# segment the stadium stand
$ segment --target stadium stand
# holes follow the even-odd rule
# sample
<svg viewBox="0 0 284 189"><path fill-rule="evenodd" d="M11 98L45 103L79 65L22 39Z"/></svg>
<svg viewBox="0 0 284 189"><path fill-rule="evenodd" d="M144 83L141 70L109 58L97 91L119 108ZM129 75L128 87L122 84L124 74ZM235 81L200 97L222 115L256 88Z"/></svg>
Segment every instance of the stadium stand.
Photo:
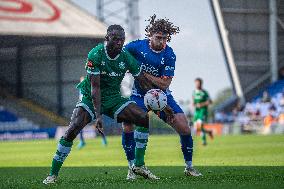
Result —
<svg viewBox="0 0 284 189"><path fill-rule="evenodd" d="M0 1L1 7L8 7L0 13L0 61L1 65L0 74L0 93L5 89L8 93L9 99L5 96L0 99L0 104L10 112L17 112L18 119L25 118L42 127L50 127L66 124L66 119L70 117L73 109L78 98L78 92L75 87L79 81L79 77L85 74L84 67L84 62L89 51L100 42L103 41L106 29L105 24L97 20L94 16L90 15L85 11L68 1L63 0L47 1L30 0L25 2L31 7L30 12L24 12L17 14L10 10L14 10L21 6L21 1L16 1L10 2Z"/></svg>
<svg viewBox="0 0 284 189"><path fill-rule="evenodd" d="M284 131L284 80L280 80L273 83L262 91L256 96L254 97L252 101L247 102L244 106L236 106L233 111L229 113L219 112L215 112L215 121L223 123L232 123L237 124L242 127L242 131L255 131L265 133L272 132L276 132L280 133Z"/></svg>
<svg viewBox="0 0 284 189"><path fill-rule="evenodd" d="M0 122L14 122L18 120L17 116L11 112L7 111L4 107L0 106Z"/></svg>
<svg viewBox="0 0 284 189"><path fill-rule="evenodd" d="M279 0L241 0L237 1L215 0L211 0L211 5L224 54L229 74L233 88L234 95L215 109L215 121L220 122L240 125L243 131L255 131L259 129L263 130L265 124L268 129L272 125L283 125L283 109L282 105L283 101L284 67L284 2Z"/></svg>
<svg viewBox="0 0 284 189"><path fill-rule="evenodd" d="M30 121L25 118L20 118L15 114L12 112L11 112L4 107L2 106L0 106L0 131L6 131L21 130L34 129L38 129L39 127L39 126Z"/></svg>

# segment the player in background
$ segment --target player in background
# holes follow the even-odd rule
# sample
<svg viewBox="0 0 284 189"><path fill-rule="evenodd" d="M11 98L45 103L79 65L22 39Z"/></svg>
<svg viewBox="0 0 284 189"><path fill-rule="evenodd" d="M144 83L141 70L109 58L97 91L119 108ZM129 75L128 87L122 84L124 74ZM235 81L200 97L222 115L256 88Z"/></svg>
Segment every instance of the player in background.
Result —
<svg viewBox="0 0 284 189"><path fill-rule="evenodd" d="M81 130L79 134L79 144L77 146L78 149L82 149L86 144L83 134L83 130ZM102 143L105 147L107 144L107 142L106 137L102 136ZM79 101L81 101L83 97L83 95L81 91L79 89ZM81 82L85 79L84 78L82 75L80 78L80 82ZM95 127L95 125L91 123L89 124Z"/></svg>
<svg viewBox="0 0 284 189"><path fill-rule="evenodd" d="M198 129L197 130L201 131L202 138L202 142L204 146L207 145L206 134L208 134L212 140L213 138L213 132L204 128L204 123L206 123L208 118L208 107L212 102L209 95L207 91L203 89L202 84L203 84L203 80L200 78L196 78L195 81L195 89L193 92L192 99L193 105L195 109L194 114L194 119L193 117L194 122L194 126Z"/></svg>
<svg viewBox="0 0 284 189"><path fill-rule="evenodd" d="M137 136L135 152L135 168L137 168L136 173L146 178L153 179L159 179L145 167L144 157L149 135L149 117L147 113L138 106L137 106L135 102L121 96L120 89L121 82L126 72L128 71L138 80L140 80L140 67L135 59L127 51L122 49L125 39L125 33L123 28L119 25L112 25L108 27L104 44L99 44L89 52L87 61L85 66L87 73L87 77L81 82L77 86L81 91L83 95L82 100L78 102L74 110L69 127L65 134L60 140L56 152L52 161L52 164L49 176L42 182L45 184L55 183L60 169L63 163L70 152L73 144L73 141L82 129L95 118L95 124L97 128L101 130L103 127L102 113L114 119L118 122L124 122L131 123L136 125L135 134Z"/></svg>
<svg viewBox="0 0 284 189"><path fill-rule="evenodd" d="M194 168L192 163L193 145L193 141L187 119L183 111L174 99L169 88L174 74L176 58L172 48L167 45L167 42L170 42L172 36L179 32L179 28L172 23L167 19L156 19L156 15L152 15L149 20L150 24L146 28L146 39L133 41L126 45L126 49L136 58L141 66L143 75L146 82L150 88L158 88L164 91L167 95L168 106L164 111L160 113L160 118L169 123L176 131L180 136L181 148L184 158L186 166L184 172L186 176L200 176L201 174ZM133 124L131 124L124 122L123 125L122 144L126 154L129 165L131 167L134 161L135 147L135 136ZM147 113L147 109L144 104L144 96L147 91L145 91L141 88L137 79L134 80L133 93L130 98L136 102L138 106L142 108ZM174 119L170 121L165 118L165 113L172 112L174 115ZM135 179L136 175L128 171L127 179ZM186 83L184 83L185 87Z"/></svg>

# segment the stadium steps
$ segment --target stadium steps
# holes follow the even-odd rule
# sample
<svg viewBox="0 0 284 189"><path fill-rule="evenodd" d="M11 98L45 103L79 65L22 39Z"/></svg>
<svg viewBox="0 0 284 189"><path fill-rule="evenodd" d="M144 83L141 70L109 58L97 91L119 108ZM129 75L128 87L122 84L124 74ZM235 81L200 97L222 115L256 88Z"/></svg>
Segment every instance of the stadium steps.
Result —
<svg viewBox="0 0 284 189"><path fill-rule="evenodd" d="M52 127L60 125L68 125L68 120L60 116L33 102L33 101L21 98L18 98L12 95L6 90L2 88L0 88L0 104L2 105L8 110L14 113L18 116L30 120L41 127Z"/></svg>

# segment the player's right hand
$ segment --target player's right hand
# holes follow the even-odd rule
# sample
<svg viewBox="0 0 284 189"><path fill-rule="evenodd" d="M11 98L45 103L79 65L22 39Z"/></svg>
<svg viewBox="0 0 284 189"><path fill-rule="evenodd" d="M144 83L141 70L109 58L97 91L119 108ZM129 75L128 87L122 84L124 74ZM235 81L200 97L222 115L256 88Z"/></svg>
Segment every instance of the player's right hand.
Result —
<svg viewBox="0 0 284 189"><path fill-rule="evenodd" d="M168 104L164 109L163 111L166 115L167 122L171 124L174 122L174 112L170 106Z"/></svg>

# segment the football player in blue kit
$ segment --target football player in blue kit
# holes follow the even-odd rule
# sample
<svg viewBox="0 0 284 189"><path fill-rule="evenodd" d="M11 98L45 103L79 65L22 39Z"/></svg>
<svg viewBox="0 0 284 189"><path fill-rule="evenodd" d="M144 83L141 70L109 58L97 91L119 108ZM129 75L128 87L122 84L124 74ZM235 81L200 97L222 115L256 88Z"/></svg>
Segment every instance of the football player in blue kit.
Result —
<svg viewBox="0 0 284 189"><path fill-rule="evenodd" d="M169 88L174 74L176 58L172 48L166 44L171 41L171 36L179 33L179 28L167 19L157 19L155 14L149 18L149 24L146 28L146 39L142 40L138 40L128 43L125 47L138 61L144 75L144 84L148 86L142 88L136 79L135 79L131 97L130 98L136 102L138 106L147 111L147 109L144 104L144 96L147 91L142 90L146 88L158 88L163 90L167 95L168 106L160 114L160 118L171 125L180 136L181 148L185 162L185 168L184 173L188 176L201 176L202 174L195 169L192 164L193 142L189 125L186 117L183 111L174 99ZM122 145L126 154L129 165L127 179L135 179L136 175L133 168L135 153L135 139L137 142L137 136L134 132L134 125L127 123L123 123ZM165 112L167 113L171 112L174 114L174 118L170 120L167 120Z"/></svg>

